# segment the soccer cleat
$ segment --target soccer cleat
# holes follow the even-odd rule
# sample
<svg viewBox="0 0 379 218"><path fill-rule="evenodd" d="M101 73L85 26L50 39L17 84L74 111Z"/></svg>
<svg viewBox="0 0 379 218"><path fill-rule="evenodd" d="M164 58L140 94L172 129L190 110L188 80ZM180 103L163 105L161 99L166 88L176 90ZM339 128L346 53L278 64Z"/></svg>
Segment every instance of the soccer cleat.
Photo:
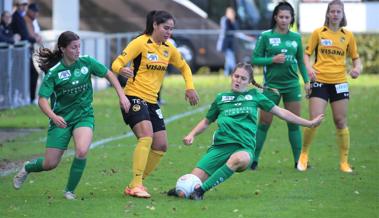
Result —
<svg viewBox="0 0 379 218"><path fill-rule="evenodd" d="M27 179L28 173L25 168L25 167L29 162L30 161L26 161L23 165L19 172L14 176L13 181L13 187L16 189L20 189L22 185L25 181Z"/></svg>
<svg viewBox="0 0 379 218"><path fill-rule="evenodd" d="M344 163L340 163L340 170L343 172L348 173L352 173L353 171L349 164L346 162Z"/></svg>
<svg viewBox="0 0 379 218"><path fill-rule="evenodd" d="M300 171L306 171L308 167L308 155L303 153L301 153L297 164L297 169Z"/></svg>
<svg viewBox="0 0 379 218"><path fill-rule="evenodd" d="M140 198L150 198L151 196L147 191L145 187L141 185L133 188L131 188L128 186L125 188L124 193L126 195L127 195Z"/></svg>
<svg viewBox="0 0 379 218"><path fill-rule="evenodd" d="M173 188L171 189L167 192L168 197L169 196L179 197L179 196L176 191L176 188Z"/></svg>
<svg viewBox="0 0 379 218"><path fill-rule="evenodd" d="M201 188L202 187L197 187L199 188L195 188L195 190L191 193L189 198L192 200L203 200L204 192Z"/></svg>
<svg viewBox="0 0 379 218"><path fill-rule="evenodd" d="M64 194L64 198L66 198L68 200L76 200L76 196L73 192L69 191L65 191Z"/></svg>
<svg viewBox="0 0 379 218"><path fill-rule="evenodd" d="M257 161L253 161L252 165L251 166L251 170L256 170L258 166L258 162Z"/></svg>

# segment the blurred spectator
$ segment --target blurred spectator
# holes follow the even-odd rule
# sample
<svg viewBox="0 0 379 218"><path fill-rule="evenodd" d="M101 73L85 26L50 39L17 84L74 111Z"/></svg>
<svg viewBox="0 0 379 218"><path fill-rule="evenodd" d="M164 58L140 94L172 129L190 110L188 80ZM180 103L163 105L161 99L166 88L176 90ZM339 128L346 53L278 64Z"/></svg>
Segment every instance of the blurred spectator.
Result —
<svg viewBox="0 0 379 218"><path fill-rule="evenodd" d="M11 27L12 28L14 33L20 34L21 38L21 40L26 40L30 42L30 43L34 43L35 41L35 39L30 37L28 31L24 17L26 13L26 11L28 4L28 0L15 0L15 5L16 9L13 14L12 16L12 20Z"/></svg>
<svg viewBox="0 0 379 218"><path fill-rule="evenodd" d="M11 24L12 18L12 16L10 12L8 11L4 11L1 13L0 32L0 42L3 42L13 44L16 42L20 41L21 37L19 34L14 34L10 24Z"/></svg>
<svg viewBox="0 0 379 218"><path fill-rule="evenodd" d="M226 10L225 14L226 15L221 18L220 23L220 28L221 28L217 43L217 50L224 53L225 56L224 73L225 76L229 76L230 74L234 69L236 65L236 59L234 51L234 47L233 43L234 39L234 33L230 33L229 31L233 31L238 29L238 27L235 16L235 12L233 8L229 7Z"/></svg>

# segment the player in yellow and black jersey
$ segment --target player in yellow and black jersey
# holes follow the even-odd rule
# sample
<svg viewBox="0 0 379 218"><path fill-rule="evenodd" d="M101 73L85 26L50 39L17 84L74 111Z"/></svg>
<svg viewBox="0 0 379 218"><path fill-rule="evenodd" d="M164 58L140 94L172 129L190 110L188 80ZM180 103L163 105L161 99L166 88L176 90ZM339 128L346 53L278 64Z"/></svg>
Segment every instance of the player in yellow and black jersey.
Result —
<svg viewBox="0 0 379 218"><path fill-rule="evenodd" d="M124 91L131 104L129 112L122 111L122 113L125 123L129 125L138 139L138 142L133 155L133 179L125 189L124 193L131 196L145 198L149 198L150 195L142 184L142 180L154 170L167 149L167 136L163 116L157 101L157 97L163 81L164 75L167 70L168 64L171 64L180 70L184 78L186 87L185 96L191 105L196 105L199 100L198 96L194 88L191 70L177 49L171 43L167 41L172 34L174 26L174 19L172 15L165 11L152 11L147 15L146 28L143 34L132 40L118 57L114 61L112 65L112 70L117 73L128 78Z"/></svg>
<svg viewBox="0 0 379 218"><path fill-rule="evenodd" d="M310 117L313 118L324 113L329 100L331 106L337 134L337 140L340 150L340 170L343 172L352 172L352 169L348 162L348 156L350 136L347 124L347 114L349 94L349 90L346 73L346 60L347 56L351 57L353 65L352 69L349 73L353 79L357 78L361 72L361 62L357 51L357 47L354 35L343 27L347 25L344 9L344 4L339 0L333 0L328 5L324 26L315 30L312 34L305 51L304 60L310 77L313 82L311 84L311 93L309 97L309 109ZM309 148L316 132L316 128L305 128L303 146L297 168L302 171L307 170ZM310 65L310 56L315 52L315 62L313 66Z"/></svg>

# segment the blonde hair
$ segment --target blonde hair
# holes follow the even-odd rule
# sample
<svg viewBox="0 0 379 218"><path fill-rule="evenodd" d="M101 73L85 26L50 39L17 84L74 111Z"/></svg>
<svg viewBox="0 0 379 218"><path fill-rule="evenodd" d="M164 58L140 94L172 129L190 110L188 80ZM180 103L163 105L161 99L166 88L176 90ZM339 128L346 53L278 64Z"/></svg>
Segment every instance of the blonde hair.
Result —
<svg viewBox="0 0 379 218"><path fill-rule="evenodd" d="M339 25L339 27L345 27L347 24L346 16L345 14L344 7L344 3L340 0L335 0L331 1L328 5L327 11L326 12L324 26L328 26L329 24L329 19L328 14L330 10L331 5L340 5L342 7L343 17Z"/></svg>

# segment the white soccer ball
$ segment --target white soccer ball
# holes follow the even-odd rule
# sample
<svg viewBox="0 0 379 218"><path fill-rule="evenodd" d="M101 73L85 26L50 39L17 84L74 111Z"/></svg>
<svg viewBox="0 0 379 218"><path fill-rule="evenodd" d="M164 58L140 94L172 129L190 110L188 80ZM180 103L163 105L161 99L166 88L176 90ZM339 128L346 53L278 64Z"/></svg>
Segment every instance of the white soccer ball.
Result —
<svg viewBox="0 0 379 218"><path fill-rule="evenodd" d="M177 194L181 197L189 198L190 195L194 190L197 186L201 186L202 184L201 180L196 176L192 174L185 174L178 179L176 185L176 190Z"/></svg>

